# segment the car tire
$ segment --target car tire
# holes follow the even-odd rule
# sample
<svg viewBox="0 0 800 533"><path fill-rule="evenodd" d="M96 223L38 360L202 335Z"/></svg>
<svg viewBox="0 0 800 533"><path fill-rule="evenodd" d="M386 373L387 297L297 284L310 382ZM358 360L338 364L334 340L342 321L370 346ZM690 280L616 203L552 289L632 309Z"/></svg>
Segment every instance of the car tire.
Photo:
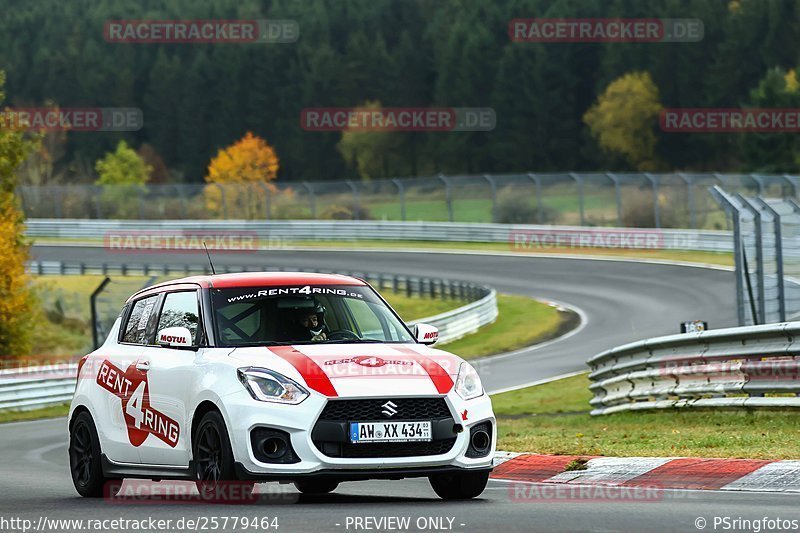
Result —
<svg viewBox="0 0 800 533"><path fill-rule="evenodd" d="M326 494L334 491L338 487L339 482L332 480L318 479L320 480L306 480L296 481L294 484L298 491L304 494Z"/></svg>
<svg viewBox="0 0 800 533"><path fill-rule="evenodd" d="M193 437L192 444L194 472L196 485L202 497L215 499L217 495L225 495L227 491L218 491L219 487L227 482L232 482L237 480L235 468L235 462L227 429L221 414L215 411L211 411L203 416ZM244 497L253 493L254 482L242 481L248 490L238 492Z"/></svg>
<svg viewBox="0 0 800 533"><path fill-rule="evenodd" d="M460 472L434 475L429 477L430 484L437 495L441 498L447 500L462 500L474 498L478 496L485 490L489 477L489 471L481 471L477 472Z"/></svg>
<svg viewBox="0 0 800 533"><path fill-rule="evenodd" d="M97 431L90 412L83 411L76 416L70 425L70 436L68 449L71 477L76 490L82 497L93 498L103 497L105 491L107 497L115 497L121 485L121 479L108 478L103 475L101 456L101 448Z"/></svg>

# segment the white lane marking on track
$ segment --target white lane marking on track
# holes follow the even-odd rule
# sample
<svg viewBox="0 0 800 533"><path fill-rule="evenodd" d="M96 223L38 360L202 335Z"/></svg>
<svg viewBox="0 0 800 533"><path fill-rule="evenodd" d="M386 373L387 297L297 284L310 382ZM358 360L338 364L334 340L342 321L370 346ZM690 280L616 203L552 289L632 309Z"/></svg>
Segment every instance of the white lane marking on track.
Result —
<svg viewBox="0 0 800 533"><path fill-rule="evenodd" d="M544 384L575 376L588 373L588 370L577 371L535 381L490 391L487 394L491 396L530 387Z"/></svg>
<svg viewBox="0 0 800 533"><path fill-rule="evenodd" d="M578 326L558 337L544 342L509 352L474 359L469 362L479 364L483 362L489 363L544 348L565 340L581 332L589 323L588 315L579 307L554 300L547 300L547 302L566 308L576 313L579 317L579 322Z"/></svg>
<svg viewBox="0 0 800 533"><path fill-rule="evenodd" d="M32 425L42 423L51 422L57 420L65 420L67 417L51 417L39 419L10 422L0 423L0 427L5 428L13 427L21 425Z"/></svg>
<svg viewBox="0 0 800 533"><path fill-rule="evenodd" d="M53 464L52 462L44 459L44 454L59 448L67 449L67 444L62 442L54 443L26 452L22 460L26 463L33 463L33 462L45 464Z"/></svg>

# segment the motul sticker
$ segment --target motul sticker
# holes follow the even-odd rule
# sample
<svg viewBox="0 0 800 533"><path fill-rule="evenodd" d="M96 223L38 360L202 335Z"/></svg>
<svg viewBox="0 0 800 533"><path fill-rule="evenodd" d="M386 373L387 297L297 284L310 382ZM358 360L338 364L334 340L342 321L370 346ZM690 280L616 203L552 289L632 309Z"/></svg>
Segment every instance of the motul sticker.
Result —
<svg viewBox="0 0 800 533"><path fill-rule="evenodd" d="M129 440L134 447L139 447L144 443L148 435L152 434L173 448L177 446L179 438L179 426L177 422L154 408L150 404L148 378L147 373L136 369L136 362L132 363L124 372L106 359L101 366L96 379L98 385L120 398L122 412L126 423Z"/></svg>
<svg viewBox="0 0 800 533"><path fill-rule="evenodd" d="M187 337L171 335L166 335L162 334L159 338L160 342L173 343L177 343L187 345L189 344L186 338Z"/></svg>

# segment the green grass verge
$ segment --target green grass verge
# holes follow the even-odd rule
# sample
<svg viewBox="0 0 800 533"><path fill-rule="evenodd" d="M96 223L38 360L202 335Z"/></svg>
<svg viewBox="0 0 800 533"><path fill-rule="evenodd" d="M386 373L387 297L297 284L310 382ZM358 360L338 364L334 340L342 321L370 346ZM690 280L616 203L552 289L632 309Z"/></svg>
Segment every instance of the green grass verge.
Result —
<svg viewBox="0 0 800 533"><path fill-rule="evenodd" d="M552 338L561 328L565 320L569 320L571 315L560 312L556 308L528 297L499 294L497 298L499 317L495 323L483 327L476 333L446 344L436 346L468 359L510 351Z"/></svg>
<svg viewBox="0 0 800 533"><path fill-rule="evenodd" d="M467 304L465 302L457 300L443 300L430 298L429 296L417 297L409 297L399 293L395 294L390 290L381 293L404 321L411 321L443 313Z"/></svg>
<svg viewBox="0 0 800 533"><path fill-rule="evenodd" d="M63 404L56 406L24 411L12 411L0 412L0 423L14 422L21 421L42 419L63 417L67 415L69 411L69 404Z"/></svg>
<svg viewBox="0 0 800 533"><path fill-rule="evenodd" d="M800 459L800 449L797 445L797 436L800 432L800 417L796 410L728 410L694 409L612 414L598 417L589 416L589 383L586 373L546 384L493 396L492 401L498 420L499 438L498 449L510 451L578 455L633 456L679 456L770 459Z"/></svg>

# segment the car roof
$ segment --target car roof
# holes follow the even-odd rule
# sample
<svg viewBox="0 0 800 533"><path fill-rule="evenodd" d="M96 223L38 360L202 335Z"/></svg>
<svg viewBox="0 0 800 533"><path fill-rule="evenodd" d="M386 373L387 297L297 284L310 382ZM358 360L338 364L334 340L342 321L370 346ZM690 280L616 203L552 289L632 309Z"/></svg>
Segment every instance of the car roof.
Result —
<svg viewBox="0 0 800 533"><path fill-rule="evenodd" d="M324 286L335 285L348 285L363 286L367 285L365 281L355 277L335 274L293 272L243 272L212 275L201 275L182 278L161 283L142 289L130 297L127 301L131 301L145 295L160 293L170 289L189 289L193 286L204 288L225 288L312 285Z"/></svg>

